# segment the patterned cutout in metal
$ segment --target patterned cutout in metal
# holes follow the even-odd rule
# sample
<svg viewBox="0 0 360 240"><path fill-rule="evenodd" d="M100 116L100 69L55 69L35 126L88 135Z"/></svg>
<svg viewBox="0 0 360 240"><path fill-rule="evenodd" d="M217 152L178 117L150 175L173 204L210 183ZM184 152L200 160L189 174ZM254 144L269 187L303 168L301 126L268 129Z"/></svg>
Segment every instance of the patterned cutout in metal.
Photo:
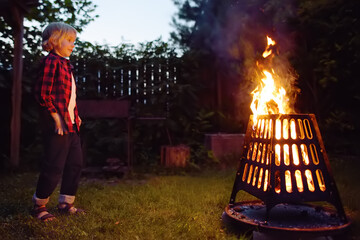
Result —
<svg viewBox="0 0 360 240"><path fill-rule="evenodd" d="M266 205L269 212L276 204L283 203L298 203L318 201L327 201L336 207L339 215L342 219L346 220L345 214L331 170L329 162L314 114L299 114L277 115L266 115L258 116L257 123L253 124L251 116L248 126L245 138L243 154L239 166L231 195L230 204L234 204L237 192L243 190L262 200Z"/></svg>

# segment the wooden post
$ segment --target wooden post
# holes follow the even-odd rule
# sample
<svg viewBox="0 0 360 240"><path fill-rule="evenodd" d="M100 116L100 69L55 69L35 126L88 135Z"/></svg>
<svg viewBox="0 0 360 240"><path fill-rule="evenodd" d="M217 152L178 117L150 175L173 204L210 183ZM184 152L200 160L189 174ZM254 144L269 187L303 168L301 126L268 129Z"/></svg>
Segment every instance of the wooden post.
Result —
<svg viewBox="0 0 360 240"><path fill-rule="evenodd" d="M23 61L22 57L23 53L23 24L24 16L20 9L14 6L12 6L11 10L13 14L14 21L15 23L13 27L14 31L14 48L13 71L13 76L12 99L12 107L11 130L11 134L10 157L10 167L15 168L19 166L20 137L21 119L21 108L22 90L21 81L22 79Z"/></svg>

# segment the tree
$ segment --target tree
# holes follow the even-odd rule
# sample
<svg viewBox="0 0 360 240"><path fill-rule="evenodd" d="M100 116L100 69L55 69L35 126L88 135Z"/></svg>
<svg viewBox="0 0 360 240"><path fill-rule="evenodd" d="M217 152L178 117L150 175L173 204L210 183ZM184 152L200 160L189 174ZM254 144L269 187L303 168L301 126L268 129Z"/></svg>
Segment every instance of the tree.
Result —
<svg viewBox="0 0 360 240"><path fill-rule="evenodd" d="M315 112L320 121L321 126L326 132L334 150L342 152L359 154L358 146L359 142L358 136L360 129L359 119L360 115L358 109L360 105L360 98L358 90L360 86L358 79L360 74L358 70L360 59L360 21L359 17L360 7L360 1L338 0L329 0L317 1L301 0L298 7L298 18L294 20L294 24L298 30L297 38L297 52L293 62L299 74L299 82L301 91L299 102L299 107L308 112Z"/></svg>
<svg viewBox="0 0 360 240"><path fill-rule="evenodd" d="M25 61L30 60L26 63L33 63L41 54L41 33L43 28L49 23L59 21L65 22L75 27L79 32L98 16L91 16L97 7L91 1L87 0L64 1L56 0L39 0L39 4L38 7L32 9L30 13L25 16L26 18L24 29L24 57ZM11 60L13 52L13 44L12 46L13 39L11 27L6 23L2 17L0 17L0 30L1 34L0 43L0 70L7 70L11 69Z"/></svg>
<svg viewBox="0 0 360 240"><path fill-rule="evenodd" d="M356 109L359 105L359 94L357 90L359 86L359 47L360 43L359 24L360 1L346 0L323 0L319 1L303 0L298 1L258 0L223 1L215 0L173 0L179 8L177 15L173 20L176 30L172 35L173 39L186 50L185 55L192 59L192 65L188 66L189 75L206 87L205 95L217 96L214 106L226 113L227 106L233 107L236 102L235 111L249 117L249 93L253 86L248 74L259 55L262 51L265 44L263 36L268 33L276 39L282 55L289 61L299 77L295 85L300 88L300 93L296 99L296 108L299 113L314 112L319 120L320 128L328 130L338 137L343 136L351 139L359 133L359 113ZM234 93L239 97L229 98ZM355 146L351 151L359 152Z"/></svg>
<svg viewBox="0 0 360 240"><path fill-rule="evenodd" d="M329 113L338 111L342 112L345 111L354 124L359 125L351 115L357 116L357 111L352 110L353 105L359 104L359 94L356 90L359 86L358 80L359 74L357 67L359 63L360 52L359 48L360 30L359 32L360 21L358 15L360 8L360 2L356 1L338 1L332 0L322 1L315 3L304 0L299 6L299 17L296 23L299 29L298 54L300 57L294 61L299 70L301 80L300 82L304 90L304 108L312 110L319 114L324 120L330 117ZM350 122L344 119L343 123ZM316 104L307 104L311 102Z"/></svg>
<svg viewBox="0 0 360 240"><path fill-rule="evenodd" d="M250 114L250 93L254 86L249 77L249 72L254 67L256 60L261 54L266 43L266 34L280 36L285 34L286 25L283 21L295 12L289 1L270 1L258 0L254 1L216 0L174 0L175 4L179 7L178 15L172 20L176 29L172 34L173 39L186 50L185 56L192 59L192 64L188 66L189 74L194 80L201 83L204 89L200 93L203 105L210 106L225 115L220 122L220 130L226 130L230 123L235 121L237 125L244 125L247 121ZM285 47L284 52L289 51Z"/></svg>

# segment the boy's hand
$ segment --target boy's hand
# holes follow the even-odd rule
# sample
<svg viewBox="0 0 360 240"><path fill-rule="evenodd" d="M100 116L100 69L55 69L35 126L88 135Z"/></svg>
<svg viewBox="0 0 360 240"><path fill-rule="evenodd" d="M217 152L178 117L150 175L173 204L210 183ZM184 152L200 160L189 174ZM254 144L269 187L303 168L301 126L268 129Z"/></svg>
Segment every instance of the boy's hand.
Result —
<svg viewBox="0 0 360 240"><path fill-rule="evenodd" d="M80 116L78 116L79 124L80 127L82 123L82 118L81 120Z"/></svg>
<svg viewBox="0 0 360 240"><path fill-rule="evenodd" d="M58 113L52 113L51 116L53 117L55 124L55 133L57 133L59 135L63 135L68 133L68 130L67 132L65 124L62 119Z"/></svg>
<svg viewBox="0 0 360 240"><path fill-rule="evenodd" d="M68 134L68 131L66 129L62 120L60 120L60 123L55 122L55 134L56 132L59 136L60 135Z"/></svg>

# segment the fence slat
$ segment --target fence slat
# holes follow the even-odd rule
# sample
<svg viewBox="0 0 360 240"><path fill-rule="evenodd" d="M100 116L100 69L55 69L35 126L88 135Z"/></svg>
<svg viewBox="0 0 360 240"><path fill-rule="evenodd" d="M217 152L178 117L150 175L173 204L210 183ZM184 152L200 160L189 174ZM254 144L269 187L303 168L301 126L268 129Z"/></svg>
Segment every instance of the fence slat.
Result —
<svg viewBox="0 0 360 240"><path fill-rule="evenodd" d="M124 60L116 59L76 59L74 66L74 73L78 88L77 90L79 99L112 99L127 98L131 100L133 106L145 111L149 111L158 105L159 111L168 111L168 99L167 94L171 94L171 86L179 81L179 76L178 72L179 66L175 61L165 58L155 58L153 59L128 59Z"/></svg>

